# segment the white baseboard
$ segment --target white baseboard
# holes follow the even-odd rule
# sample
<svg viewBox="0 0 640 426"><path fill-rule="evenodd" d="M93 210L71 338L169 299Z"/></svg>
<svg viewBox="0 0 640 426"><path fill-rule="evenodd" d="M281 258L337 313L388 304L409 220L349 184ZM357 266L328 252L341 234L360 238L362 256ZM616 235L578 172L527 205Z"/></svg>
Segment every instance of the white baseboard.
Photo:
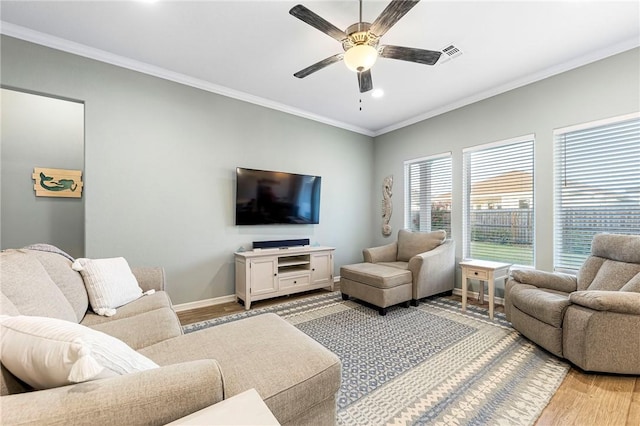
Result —
<svg viewBox="0 0 640 426"><path fill-rule="evenodd" d="M220 297L207 299L193 302L189 302L181 304L173 305L174 311L179 312L194 309L207 307L236 301L236 295L229 295ZM334 277L334 283L339 281L339 277Z"/></svg>
<svg viewBox="0 0 640 426"><path fill-rule="evenodd" d="M193 302L189 302L181 304L173 305L174 310L177 312L200 308L212 306L236 301L235 295L229 295L220 297L207 299Z"/></svg>
<svg viewBox="0 0 640 426"><path fill-rule="evenodd" d="M180 312L189 310L217 305L236 301L235 295L228 295L220 297L207 299L197 301L174 305L173 306L176 312ZM469 290L467 293L469 297L478 299L479 292ZM495 297L495 303L497 304L504 305L504 298ZM463 291L459 288L454 288L453 294L461 296ZM334 277L334 282L338 283L340 279L340 276ZM488 295L485 295L485 299L487 299Z"/></svg>
<svg viewBox="0 0 640 426"><path fill-rule="evenodd" d="M477 301L479 294L479 292L468 290L467 293L468 297L475 298ZM504 306L504 298L496 297L494 297L495 303L499 304ZM460 296L462 296L462 289L458 288L454 288L453 290L453 294ZM488 303L488 295L485 294L485 302Z"/></svg>

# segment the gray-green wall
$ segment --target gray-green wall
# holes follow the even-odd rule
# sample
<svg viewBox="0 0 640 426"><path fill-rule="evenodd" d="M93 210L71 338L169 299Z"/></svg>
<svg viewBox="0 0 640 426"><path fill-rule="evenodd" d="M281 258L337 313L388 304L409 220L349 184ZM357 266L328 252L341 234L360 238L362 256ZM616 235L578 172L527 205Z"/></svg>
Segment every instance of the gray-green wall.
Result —
<svg viewBox="0 0 640 426"><path fill-rule="evenodd" d="M457 243L457 260L462 257L462 150L466 147L535 133L536 266L544 270L552 270L553 228L552 131L556 128L624 114L640 110L640 49L635 49L374 138L361 135L319 123L7 37L2 37L2 84L84 101L86 129L85 152L85 233L87 257L125 256L133 264L163 265L168 271L168 291L177 304L233 294L233 251L256 240L309 237L313 243L336 246L336 274L340 265L360 261L362 247L390 242L403 224L404 183L403 161L448 151L453 152L453 237ZM236 166L282 170L323 176L321 224L316 226L242 227L233 226L234 172ZM386 238L381 235L381 186L384 176L394 175L392 237Z"/></svg>
<svg viewBox="0 0 640 426"><path fill-rule="evenodd" d="M84 198L35 197L33 175L34 167L80 170L84 170L84 105L80 103L6 89L2 89L0 117L2 121L0 151L1 168L0 231L1 248L21 247L45 241L58 246L74 257L84 256Z"/></svg>
<svg viewBox="0 0 640 426"><path fill-rule="evenodd" d="M85 105L85 172L84 189L85 217L85 255L93 258L123 256L133 265L163 265L167 270L169 295L178 304L234 294L233 252L242 246L249 248L254 240L310 238L311 243L336 247L335 262L337 274L340 265L361 260L361 248L370 245L373 216L369 208L373 203L369 188L373 173L373 147L372 138L291 115L12 38L3 36L1 54L1 81L3 85L83 101ZM320 224L244 227L234 226L235 170L237 166L311 174L322 176Z"/></svg>
<svg viewBox="0 0 640 426"><path fill-rule="evenodd" d="M456 257L459 262L462 256L462 149L469 147L535 133L535 159L534 170L535 200L535 261L538 268L551 271L553 266L553 130L568 126L640 111L640 49L634 49L493 97L375 138L374 182L381 182L384 176L395 175L393 200L396 208L390 223L396 231L403 226L403 216L401 207L404 203L403 164L408 160L451 151L453 162L452 238L456 241ZM377 230L375 244L389 242ZM497 295L502 296L503 288L496 288ZM460 273L458 269L457 280L460 287Z"/></svg>

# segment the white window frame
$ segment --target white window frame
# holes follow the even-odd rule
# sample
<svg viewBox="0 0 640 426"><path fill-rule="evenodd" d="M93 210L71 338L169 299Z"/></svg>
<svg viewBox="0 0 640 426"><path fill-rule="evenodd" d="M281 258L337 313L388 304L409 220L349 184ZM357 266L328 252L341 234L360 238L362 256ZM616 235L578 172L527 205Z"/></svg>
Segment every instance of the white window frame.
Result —
<svg viewBox="0 0 640 426"><path fill-rule="evenodd" d="M451 170L450 168L451 202L453 197L452 196L453 177L452 168L453 168L452 151L442 153L405 161L404 164L404 186L405 190L404 205L404 229L413 229L412 223L411 200L410 169L413 165L435 161L446 158L449 158ZM419 228L423 231L431 231L431 214L425 216L421 215L421 224L424 218L426 224L425 229ZM434 194L426 193L426 203L431 206L431 196ZM449 227L452 229L453 225L450 215L449 222ZM451 229L447 229L447 237L450 238Z"/></svg>
<svg viewBox="0 0 640 426"><path fill-rule="evenodd" d="M576 273L579 268L578 264L569 265L570 262L561 260L562 236L562 227L561 229L562 216L559 211L561 198L560 180L562 179L560 161L564 161L560 152L560 138L566 134L620 123L628 121L640 119L640 112L633 113L579 124L556 129L553 130L554 168L554 176L553 180L554 190L554 204L553 209L554 213L553 236L553 262L554 270L569 273Z"/></svg>
<svg viewBox="0 0 640 426"><path fill-rule="evenodd" d="M531 202L530 206L531 210L531 230L532 252L531 264L516 265L529 268L535 267L536 258L535 211L535 153L536 135L532 133L504 140L496 141L465 148L463 150L463 173L462 204L463 208L462 215L462 239L463 259L471 259L471 225L470 221L471 199L471 178L468 161L470 154L485 150L519 143L532 142L531 162L532 184ZM513 263L505 259L504 262L509 263Z"/></svg>

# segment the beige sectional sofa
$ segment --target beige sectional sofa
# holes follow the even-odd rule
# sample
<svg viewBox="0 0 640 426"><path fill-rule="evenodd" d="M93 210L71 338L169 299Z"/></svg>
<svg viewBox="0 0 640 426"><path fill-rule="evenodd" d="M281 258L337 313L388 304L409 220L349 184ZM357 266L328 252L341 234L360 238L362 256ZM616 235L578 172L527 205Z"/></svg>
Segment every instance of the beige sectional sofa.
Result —
<svg viewBox="0 0 640 426"><path fill-rule="evenodd" d="M0 267L0 314L14 316L21 315L56 318L81 324L119 339L160 366L154 369L42 390L33 390L2 366L0 409L0 424L98 424L102 425L165 424L252 388L256 390L282 425L334 424L336 411L335 397L340 385L340 361L333 353L276 315L272 314L259 315L184 335L164 286L163 268L131 268L142 290L156 289L155 293L146 295L117 309L116 314L110 317L100 316L91 311L82 276L71 268L72 261L58 253L36 250L19 249L2 251Z"/></svg>

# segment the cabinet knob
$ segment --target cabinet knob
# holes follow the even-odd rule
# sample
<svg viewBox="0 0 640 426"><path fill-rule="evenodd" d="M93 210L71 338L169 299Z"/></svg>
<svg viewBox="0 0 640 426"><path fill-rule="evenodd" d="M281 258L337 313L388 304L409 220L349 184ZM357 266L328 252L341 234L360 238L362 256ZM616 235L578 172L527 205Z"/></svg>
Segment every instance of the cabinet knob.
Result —
<svg viewBox="0 0 640 426"><path fill-rule="evenodd" d="M274 273L274 277L277 276L277 273Z"/></svg>
<svg viewBox="0 0 640 426"><path fill-rule="evenodd" d="M478 275L478 272L474 272L474 275Z"/></svg>

